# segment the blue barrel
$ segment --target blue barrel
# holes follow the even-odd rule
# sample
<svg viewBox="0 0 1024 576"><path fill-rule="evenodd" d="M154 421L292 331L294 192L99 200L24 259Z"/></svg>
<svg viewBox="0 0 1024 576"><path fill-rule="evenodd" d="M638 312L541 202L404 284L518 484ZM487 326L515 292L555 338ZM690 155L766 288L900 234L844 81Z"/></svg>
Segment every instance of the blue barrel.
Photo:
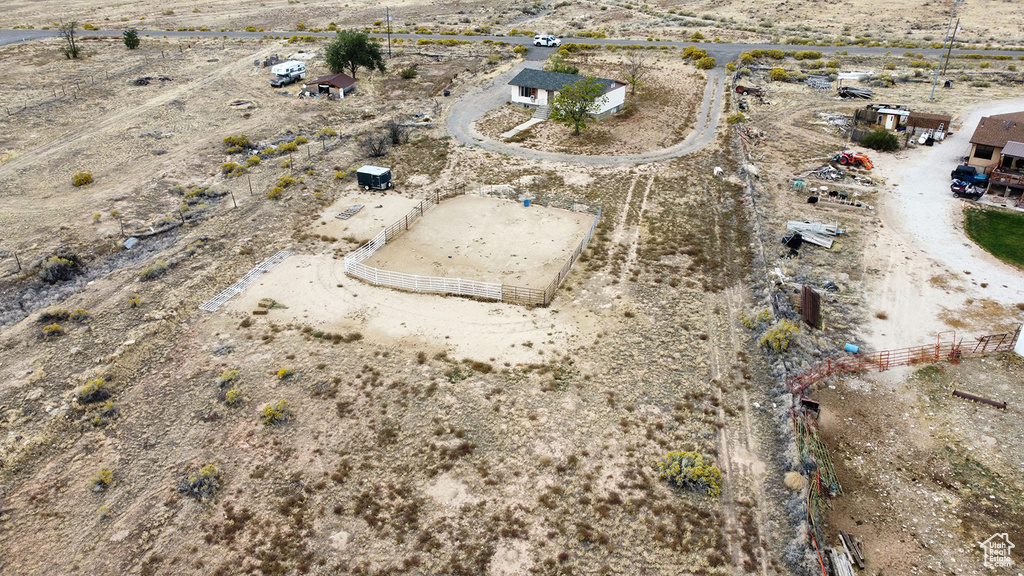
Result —
<svg viewBox="0 0 1024 576"><path fill-rule="evenodd" d="M525 199L524 202L524 207L529 207L530 205L530 201L529 199Z"/></svg>
<svg viewBox="0 0 1024 576"><path fill-rule="evenodd" d="M859 347L853 344L847 343L846 342L844 349L845 351L853 354L857 354L859 351Z"/></svg>

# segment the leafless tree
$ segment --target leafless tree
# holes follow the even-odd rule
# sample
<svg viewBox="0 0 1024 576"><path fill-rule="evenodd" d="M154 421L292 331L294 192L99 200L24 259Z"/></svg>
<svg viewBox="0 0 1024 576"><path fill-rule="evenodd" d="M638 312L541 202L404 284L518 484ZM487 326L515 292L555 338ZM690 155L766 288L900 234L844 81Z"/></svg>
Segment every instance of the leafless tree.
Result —
<svg viewBox="0 0 1024 576"><path fill-rule="evenodd" d="M631 95L635 94L636 87L645 83L644 81L650 70L650 62L647 54L641 51L635 51L631 50L626 52L626 59L623 64L624 68L624 75L626 80L631 86Z"/></svg>
<svg viewBox="0 0 1024 576"><path fill-rule="evenodd" d="M397 146L408 142L409 136L409 128L393 118L386 123L386 129L392 145Z"/></svg>
<svg viewBox="0 0 1024 576"><path fill-rule="evenodd" d="M61 48L61 52L69 59L77 59L80 52L80 47L78 46L76 34L77 26L77 21L73 20L65 22L61 20L58 27L59 34L65 43Z"/></svg>
<svg viewBox="0 0 1024 576"><path fill-rule="evenodd" d="M389 136L386 134L370 134L363 139L361 143L363 148L369 157L375 158L387 155L389 144Z"/></svg>

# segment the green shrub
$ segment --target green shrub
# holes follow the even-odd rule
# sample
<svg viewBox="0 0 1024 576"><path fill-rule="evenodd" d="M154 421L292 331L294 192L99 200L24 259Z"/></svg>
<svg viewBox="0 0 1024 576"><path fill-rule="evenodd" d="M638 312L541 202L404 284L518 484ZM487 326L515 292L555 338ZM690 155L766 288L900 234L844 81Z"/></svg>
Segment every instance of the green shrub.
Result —
<svg viewBox="0 0 1024 576"><path fill-rule="evenodd" d="M142 302L138 296L129 297L128 302L130 308L136 308L140 306Z"/></svg>
<svg viewBox="0 0 1024 576"><path fill-rule="evenodd" d="M54 323L44 326L42 332L43 336L47 338L56 338L65 334L66 332L64 328L60 324Z"/></svg>
<svg viewBox="0 0 1024 576"><path fill-rule="evenodd" d="M225 392L224 399L225 403L229 406L235 406L241 403L242 398L241 393L237 388L234 388Z"/></svg>
<svg viewBox="0 0 1024 576"><path fill-rule="evenodd" d="M252 155L247 158L245 162L245 166L250 168L259 165L262 159L257 155Z"/></svg>
<svg viewBox="0 0 1024 576"><path fill-rule="evenodd" d="M697 452L670 452L655 465L660 477L667 480L675 486L685 489L702 491L712 496L718 496L721 492L721 473L713 463Z"/></svg>
<svg viewBox="0 0 1024 576"><path fill-rule="evenodd" d="M217 378L216 382L219 387L224 388L232 384L236 383L238 376L238 370L224 370L221 375L221 376Z"/></svg>
<svg viewBox="0 0 1024 576"><path fill-rule="evenodd" d="M70 315L70 319L79 322L86 322L91 318L91 314L86 310L81 308L78 308Z"/></svg>
<svg viewBox="0 0 1024 576"><path fill-rule="evenodd" d="M769 58L777 60L782 60L785 56L785 52L779 49L770 49L766 51L766 54Z"/></svg>
<svg viewBox="0 0 1024 576"><path fill-rule="evenodd" d="M329 138L335 137L339 134L335 130L328 127L329 128L324 128L320 130L316 133L316 137L321 140L325 140Z"/></svg>
<svg viewBox="0 0 1024 576"><path fill-rule="evenodd" d="M247 135L241 133L223 138L227 153L234 153L241 152L253 148L254 146Z"/></svg>
<svg viewBox="0 0 1024 576"><path fill-rule="evenodd" d="M411 67L400 69L399 73L400 77L404 79L412 79L418 77L418 72L415 68Z"/></svg>
<svg viewBox="0 0 1024 576"><path fill-rule="evenodd" d="M69 253L61 253L48 257L41 265L40 275L43 280L51 284L70 279L77 273L78 269L77 257L73 254Z"/></svg>
<svg viewBox="0 0 1024 576"><path fill-rule="evenodd" d="M220 479L221 475L218 469L214 465L209 464L196 471L187 475L179 484L177 492L195 499L201 501L211 498L215 495L220 486Z"/></svg>
<svg viewBox="0 0 1024 576"><path fill-rule="evenodd" d="M53 310L47 310L43 312L38 316L37 321L41 323L53 323L68 320L71 316L71 312L66 309L55 309Z"/></svg>
<svg viewBox="0 0 1024 576"><path fill-rule="evenodd" d="M80 187L88 185L93 182L93 176L91 173L83 172L76 172L72 177L72 185L76 187Z"/></svg>
<svg viewBox="0 0 1024 576"><path fill-rule="evenodd" d="M122 39L124 44L130 51L138 48L140 44L140 39L136 29L129 29L122 32Z"/></svg>
<svg viewBox="0 0 1024 576"><path fill-rule="evenodd" d="M861 144L866 147L876 150L887 152L895 151L899 149L899 141L896 135L890 133L883 129L878 129L869 134L862 139Z"/></svg>
<svg viewBox="0 0 1024 576"><path fill-rule="evenodd" d="M779 321L774 325L760 338L759 344L770 348L776 352L786 352L790 347L793 337L798 333L799 329L797 325L784 319Z"/></svg>
<svg viewBox="0 0 1024 576"><path fill-rule="evenodd" d="M141 273L140 278L143 280L152 280L157 278L164 274L167 270L168 266L165 261L158 259L155 263L147 268Z"/></svg>
<svg viewBox="0 0 1024 576"><path fill-rule="evenodd" d="M113 475L111 471L103 467L97 474L97 475L90 478L90 483L93 487L94 491L102 491L109 487L113 481Z"/></svg>
<svg viewBox="0 0 1024 576"><path fill-rule="evenodd" d="M511 50L516 54L521 55L525 56L525 55L528 51L528 47L521 45L517 45Z"/></svg>
<svg viewBox="0 0 1024 576"><path fill-rule="evenodd" d="M282 399L275 404L267 404L262 411L262 420L264 424L269 426L287 422L292 418L290 407L287 401Z"/></svg>
<svg viewBox="0 0 1024 576"><path fill-rule="evenodd" d="M767 308L762 308L758 312L749 315L745 312L741 312L741 323L749 329L756 329L769 323L771 319L771 314Z"/></svg>
<svg viewBox="0 0 1024 576"><path fill-rule="evenodd" d="M788 74L785 69L778 67L774 67L771 71L769 76L771 80L776 81L786 81L788 78Z"/></svg>
<svg viewBox="0 0 1024 576"><path fill-rule="evenodd" d="M220 165L220 170L222 174L228 174L238 167L238 164L234 162L227 162Z"/></svg>
<svg viewBox="0 0 1024 576"><path fill-rule="evenodd" d="M735 125L743 122L747 119L744 114L740 112L735 112L737 113L732 114L727 117L727 123L730 125Z"/></svg>
<svg viewBox="0 0 1024 576"><path fill-rule="evenodd" d="M102 401L108 399L111 395L109 388L103 378L97 378L89 382L76 390L75 395L80 403L90 403Z"/></svg>
<svg viewBox="0 0 1024 576"><path fill-rule="evenodd" d="M281 193L283 189L279 187L273 187L267 194L267 198L273 200L277 200L281 198Z"/></svg>
<svg viewBox="0 0 1024 576"><path fill-rule="evenodd" d="M744 52L740 54L739 60L740 64L744 65L744 66L752 64L754 61L753 55L749 52Z"/></svg>
<svg viewBox="0 0 1024 576"><path fill-rule="evenodd" d="M283 380L292 377L294 373L293 369L289 367L281 367L277 372L277 376L279 380Z"/></svg>
<svg viewBox="0 0 1024 576"><path fill-rule="evenodd" d="M716 65L716 60L714 57L706 56L696 61L696 68L703 70L708 70L713 69Z"/></svg>

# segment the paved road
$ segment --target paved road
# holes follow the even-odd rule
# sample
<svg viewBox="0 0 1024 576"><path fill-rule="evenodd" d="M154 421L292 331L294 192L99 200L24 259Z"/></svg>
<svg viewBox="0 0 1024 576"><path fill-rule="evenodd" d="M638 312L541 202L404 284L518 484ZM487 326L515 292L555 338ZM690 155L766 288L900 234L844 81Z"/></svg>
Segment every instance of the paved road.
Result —
<svg viewBox="0 0 1024 576"><path fill-rule="evenodd" d="M512 77L524 68L541 68L542 62L527 61L517 65L488 84L460 100L453 108L446 121L447 129L457 139L465 144L479 146L487 150L529 159L574 163L592 166L609 166L642 164L666 160L684 155L702 148L712 140L719 121L727 72L721 69L710 70L695 127L683 141L670 147L650 152L616 156L595 156L564 154L532 150L493 140L483 136L473 128L473 122L483 116L487 111L500 107L508 101L509 89L507 84Z"/></svg>
<svg viewBox="0 0 1024 576"><path fill-rule="evenodd" d="M741 52L756 49L817 50L826 55L839 51L846 51L850 54L880 55L889 52L901 54L908 49L884 47L840 46L820 46L772 44L720 43L706 42L698 45L718 60L720 66L736 58ZM270 36L289 37L293 35L313 36L325 38L333 37L334 33L318 33L291 31L246 32L242 31L168 31L139 29L140 36L149 36L176 38L247 38L260 39ZM532 37L513 36L396 34L391 37L412 40L420 38L470 40L479 41L487 39L511 44L532 46ZM654 41L623 39L564 38L565 42L576 42L589 44L612 45L674 46L678 48L696 44L688 41ZM30 40L57 36L57 30L19 30L0 30L0 46ZM122 30L101 30L91 31L79 30L80 36L121 36ZM1018 55L1022 52L954 49L952 54L980 53ZM933 56L944 54L944 49L918 48L912 52Z"/></svg>

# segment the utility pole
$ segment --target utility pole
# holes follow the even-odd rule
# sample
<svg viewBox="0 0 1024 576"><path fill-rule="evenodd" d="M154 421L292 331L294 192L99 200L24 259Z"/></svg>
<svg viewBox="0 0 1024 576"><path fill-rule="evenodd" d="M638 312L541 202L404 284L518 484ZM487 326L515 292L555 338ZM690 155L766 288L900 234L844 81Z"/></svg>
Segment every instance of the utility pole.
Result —
<svg viewBox="0 0 1024 576"><path fill-rule="evenodd" d="M388 40L388 47L389 59L393 58L392 57L391 34L391 21L389 11L389 7L386 7L387 32Z"/></svg>
<svg viewBox="0 0 1024 576"><path fill-rule="evenodd" d="M951 39L949 45L945 62L942 67L942 75L945 75L951 55L952 48L955 41L955 37L960 28L960 18L958 18L957 23L953 31Z"/></svg>
<svg viewBox="0 0 1024 576"><path fill-rule="evenodd" d="M946 42L949 41L950 34L950 30L952 27L953 20L956 14L956 10L963 0L954 0L949 22L947 26L947 31L944 40L944 48ZM929 100L934 100L934 92L942 67L938 65L936 72ZM950 44L950 51L952 47Z"/></svg>

